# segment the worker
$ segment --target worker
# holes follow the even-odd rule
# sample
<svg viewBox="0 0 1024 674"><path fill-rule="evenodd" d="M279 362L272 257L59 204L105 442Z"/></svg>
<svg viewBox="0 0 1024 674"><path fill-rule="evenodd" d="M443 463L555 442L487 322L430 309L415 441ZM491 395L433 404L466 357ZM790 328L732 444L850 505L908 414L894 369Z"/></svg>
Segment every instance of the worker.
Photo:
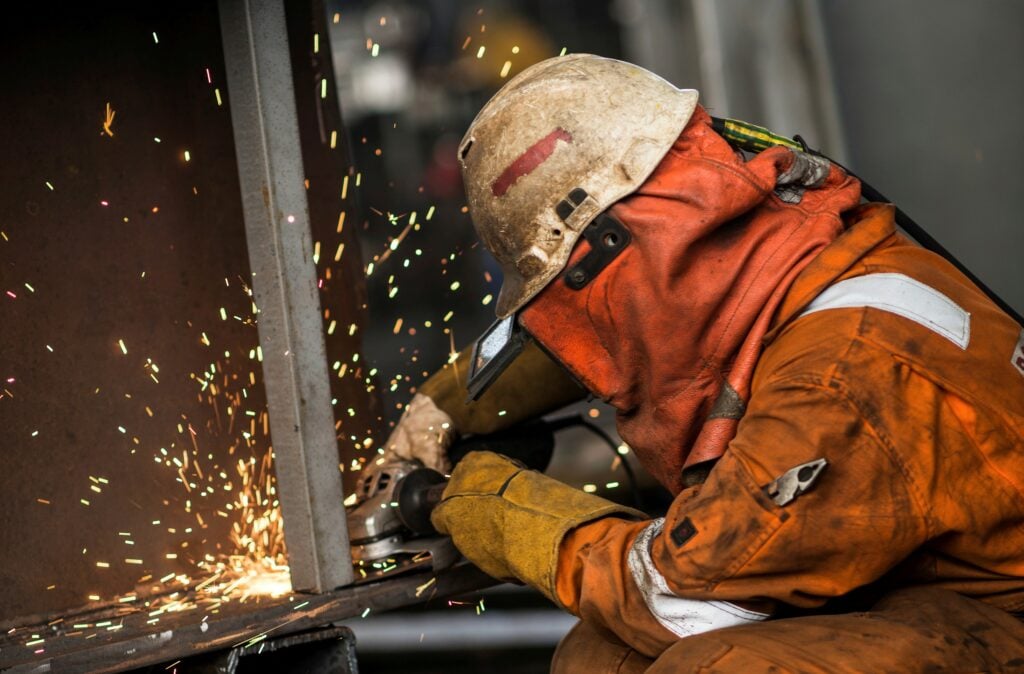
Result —
<svg viewBox="0 0 1024 674"><path fill-rule="evenodd" d="M559 644L553 672L653 672L1024 671L1024 627L1012 613L1024 610L1024 331L949 263L898 232L891 204L861 204L861 183L821 156L783 145L744 155L727 142L691 90L680 90L639 67L589 54L544 60L513 79L479 112L458 149L470 211L481 240L504 269L495 329L420 387L387 443L387 452L448 471L447 448L459 434L491 432L591 394L615 407L618 432L639 460L675 497L665 516L657 518L577 490L494 453L472 452L456 466L432 521L470 561L495 578L527 583L582 620ZM466 403L467 384L480 399Z"/></svg>

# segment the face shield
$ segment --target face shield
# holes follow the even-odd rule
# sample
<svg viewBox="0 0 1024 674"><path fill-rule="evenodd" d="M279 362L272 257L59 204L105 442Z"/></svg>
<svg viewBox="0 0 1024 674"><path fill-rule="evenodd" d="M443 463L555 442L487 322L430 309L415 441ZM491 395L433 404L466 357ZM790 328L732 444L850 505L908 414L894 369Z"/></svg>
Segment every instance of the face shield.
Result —
<svg viewBox="0 0 1024 674"><path fill-rule="evenodd" d="M467 382L468 401L476 401L487 390L520 354L529 338L528 334L518 323L518 313L514 313L493 323L480 337L474 345Z"/></svg>

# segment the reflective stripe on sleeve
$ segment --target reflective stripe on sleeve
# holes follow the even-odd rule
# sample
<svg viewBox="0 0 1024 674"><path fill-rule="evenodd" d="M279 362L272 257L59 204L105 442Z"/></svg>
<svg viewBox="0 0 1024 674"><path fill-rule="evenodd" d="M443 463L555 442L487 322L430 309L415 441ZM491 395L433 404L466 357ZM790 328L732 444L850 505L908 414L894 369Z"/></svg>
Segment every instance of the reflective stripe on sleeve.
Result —
<svg viewBox="0 0 1024 674"><path fill-rule="evenodd" d="M870 307L896 314L913 321L937 333L966 351L970 338L970 314L942 293L914 279L900 273L876 273L843 280L827 288L812 301L798 317L829 309Z"/></svg>
<svg viewBox="0 0 1024 674"><path fill-rule="evenodd" d="M628 564L634 580L641 593L650 612L662 626L679 637L686 637L718 629L762 621L769 617L765 614L746 610L728 602L685 599L676 595L670 590L664 577L655 566L650 552L652 540L661 532L664 525L664 518L658 518L646 527L636 538L628 555Z"/></svg>

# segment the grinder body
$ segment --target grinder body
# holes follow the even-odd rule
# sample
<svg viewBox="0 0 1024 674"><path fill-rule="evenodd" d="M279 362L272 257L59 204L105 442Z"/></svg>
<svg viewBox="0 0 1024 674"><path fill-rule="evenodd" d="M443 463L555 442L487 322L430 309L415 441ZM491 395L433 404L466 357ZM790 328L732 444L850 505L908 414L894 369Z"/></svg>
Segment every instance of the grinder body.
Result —
<svg viewBox="0 0 1024 674"><path fill-rule="evenodd" d="M430 522L430 514L440 501L447 482L447 477L414 461L400 460L374 467L360 482L357 490L358 502L348 509L347 514L353 561L359 574L366 580L410 570L428 567L436 571L451 565L458 559L458 554L448 537L440 536ZM521 462L529 468L543 471L550 461L554 447L554 432L561 424L537 420L494 434L470 437L456 443L448 452L453 465L471 451L487 450L502 454Z"/></svg>

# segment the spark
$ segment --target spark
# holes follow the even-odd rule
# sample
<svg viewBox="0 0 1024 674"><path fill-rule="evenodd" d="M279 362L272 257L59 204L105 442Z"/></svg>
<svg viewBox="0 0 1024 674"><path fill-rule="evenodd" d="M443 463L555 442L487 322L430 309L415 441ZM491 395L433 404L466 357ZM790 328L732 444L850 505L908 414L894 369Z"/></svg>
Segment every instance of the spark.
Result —
<svg viewBox="0 0 1024 674"><path fill-rule="evenodd" d="M431 579L421 585L417 586L415 594L418 597L427 589L436 582L436 577L432 577Z"/></svg>
<svg viewBox="0 0 1024 674"><path fill-rule="evenodd" d="M478 50L477 53L476 58L481 59L484 55L486 47L482 45Z"/></svg>
<svg viewBox="0 0 1024 674"><path fill-rule="evenodd" d="M106 102L105 119L102 126L102 131L101 136L104 132L109 137L113 137L114 134L111 128L116 115L116 111L112 109L110 103Z"/></svg>

